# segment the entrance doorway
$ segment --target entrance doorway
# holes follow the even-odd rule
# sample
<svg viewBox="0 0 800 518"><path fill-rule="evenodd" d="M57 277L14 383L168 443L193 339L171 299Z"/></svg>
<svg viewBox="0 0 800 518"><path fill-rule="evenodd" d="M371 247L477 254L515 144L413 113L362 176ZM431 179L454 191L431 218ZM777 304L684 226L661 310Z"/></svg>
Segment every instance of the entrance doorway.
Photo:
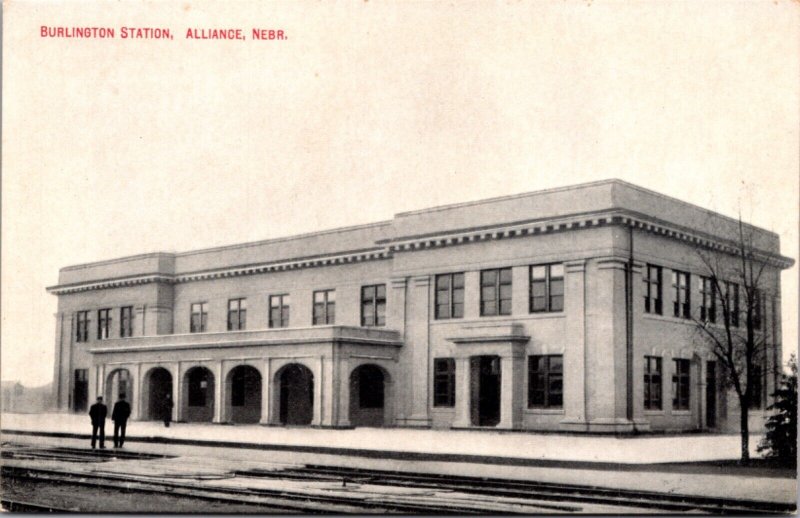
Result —
<svg viewBox="0 0 800 518"><path fill-rule="evenodd" d="M167 396L172 396L173 391L172 380L172 376L167 369L161 367L157 367L148 372L146 379L147 407L147 418L151 420L162 420L166 411L165 406Z"/></svg>
<svg viewBox="0 0 800 518"><path fill-rule="evenodd" d="M471 421L474 426L496 426L500 420L501 374L500 356L479 356L470 358L471 370L470 380L471 390Z"/></svg>
<svg viewBox="0 0 800 518"><path fill-rule="evenodd" d="M717 400L717 390L716 381L717 377L716 370L716 361L707 361L706 380L706 424L707 428L716 428Z"/></svg>
<svg viewBox="0 0 800 518"><path fill-rule="evenodd" d="M77 412L83 412L87 410L88 392L88 369L75 369L74 374L73 405L73 410Z"/></svg>
<svg viewBox="0 0 800 518"><path fill-rule="evenodd" d="M385 378L383 370L375 365L362 365L353 370L350 379L350 402L349 406L350 412L349 419L352 426L365 426L380 427L384 425L385 392Z"/></svg>
<svg viewBox="0 0 800 518"><path fill-rule="evenodd" d="M278 375L279 385L279 419L281 424L288 425L307 425L311 424L313 417L314 384L312 371L301 364L289 364L279 371Z"/></svg>

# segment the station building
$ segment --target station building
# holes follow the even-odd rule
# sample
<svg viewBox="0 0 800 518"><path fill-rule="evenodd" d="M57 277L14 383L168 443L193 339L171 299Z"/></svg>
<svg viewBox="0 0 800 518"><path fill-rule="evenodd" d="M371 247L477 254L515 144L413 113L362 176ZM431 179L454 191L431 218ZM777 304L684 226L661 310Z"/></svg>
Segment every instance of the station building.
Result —
<svg viewBox="0 0 800 518"><path fill-rule="evenodd" d="M63 268L49 292L58 296L54 398L62 411L84 412L98 394L112 404L124 392L132 405L134 419L159 419L168 393L175 402L171 417L178 421L327 427L392 426L476 429L624 432L652 430L738 430L738 401L724 384L721 367L699 337L696 316L716 312L704 286L705 271L698 250L726 262L735 258L738 221L618 180L611 180L398 214L392 220L278 239L178 253L153 253ZM769 345L752 414L754 428L760 427L781 359L780 271L794 262L781 256L777 234L745 226L766 266L759 328Z"/></svg>

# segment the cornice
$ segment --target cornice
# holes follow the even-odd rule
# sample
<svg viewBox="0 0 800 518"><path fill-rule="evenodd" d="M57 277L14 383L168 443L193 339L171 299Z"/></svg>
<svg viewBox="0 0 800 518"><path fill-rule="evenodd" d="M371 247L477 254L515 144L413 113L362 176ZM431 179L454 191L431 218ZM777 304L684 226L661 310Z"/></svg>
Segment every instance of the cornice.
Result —
<svg viewBox="0 0 800 518"><path fill-rule="evenodd" d="M392 258L395 253L404 253L481 242L516 238L611 226L627 227L687 243L693 246L736 256L740 253L735 242L668 223L653 217L625 209L611 209L603 212L576 214L571 216L463 229L424 235L401 237L378 241L375 248L268 263L246 265L177 274L151 274L53 286L46 288L49 293L60 295L100 289L124 287L159 282L174 284L318 267L348 264ZM756 259L774 267L784 269L794 265L794 259L761 250L755 252Z"/></svg>

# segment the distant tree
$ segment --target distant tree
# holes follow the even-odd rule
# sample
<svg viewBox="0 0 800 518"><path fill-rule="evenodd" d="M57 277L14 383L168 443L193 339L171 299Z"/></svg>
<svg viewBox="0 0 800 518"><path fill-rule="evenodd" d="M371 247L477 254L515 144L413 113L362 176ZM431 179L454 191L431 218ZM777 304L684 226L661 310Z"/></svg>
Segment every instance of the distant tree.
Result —
<svg viewBox="0 0 800 518"><path fill-rule="evenodd" d="M758 397L767 357L767 335L764 320L763 302L768 291L764 274L768 259L758 250L753 242L753 231L742 222L740 217L738 224L738 235L728 254L698 249L697 253L704 266L704 295L710 298L701 305L699 314L692 315L700 339L721 365L725 384L733 388L737 397L740 410L741 461L746 464L749 460L749 410Z"/></svg>
<svg viewBox="0 0 800 518"><path fill-rule="evenodd" d="M797 360L794 353L789 362L789 374L782 374L780 386L774 391L775 403L767 408L774 411L768 418L765 426L767 431L765 436L758 448L758 452L765 452L765 456L778 459L781 463L790 466L796 466L797 458L797 410L798 406L797 379Z"/></svg>

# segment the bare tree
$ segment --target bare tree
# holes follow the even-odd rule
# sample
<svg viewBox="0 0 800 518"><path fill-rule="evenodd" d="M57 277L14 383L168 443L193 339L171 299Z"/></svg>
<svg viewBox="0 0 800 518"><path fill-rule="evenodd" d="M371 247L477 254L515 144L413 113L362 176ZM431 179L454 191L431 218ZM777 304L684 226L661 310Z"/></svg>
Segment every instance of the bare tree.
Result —
<svg viewBox="0 0 800 518"><path fill-rule="evenodd" d="M765 323L765 298L769 292L765 271L768 258L754 246L752 229L745 228L740 216L738 223L738 237L728 254L703 250L697 250L705 269L705 276L702 280L703 298L699 314L693 317L700 339L720 363L725 383L735 391L740 409L741 463L749 462L749 432L748 419L751 406L765 389L762 385L768 351L768 335Z"/></svg>

